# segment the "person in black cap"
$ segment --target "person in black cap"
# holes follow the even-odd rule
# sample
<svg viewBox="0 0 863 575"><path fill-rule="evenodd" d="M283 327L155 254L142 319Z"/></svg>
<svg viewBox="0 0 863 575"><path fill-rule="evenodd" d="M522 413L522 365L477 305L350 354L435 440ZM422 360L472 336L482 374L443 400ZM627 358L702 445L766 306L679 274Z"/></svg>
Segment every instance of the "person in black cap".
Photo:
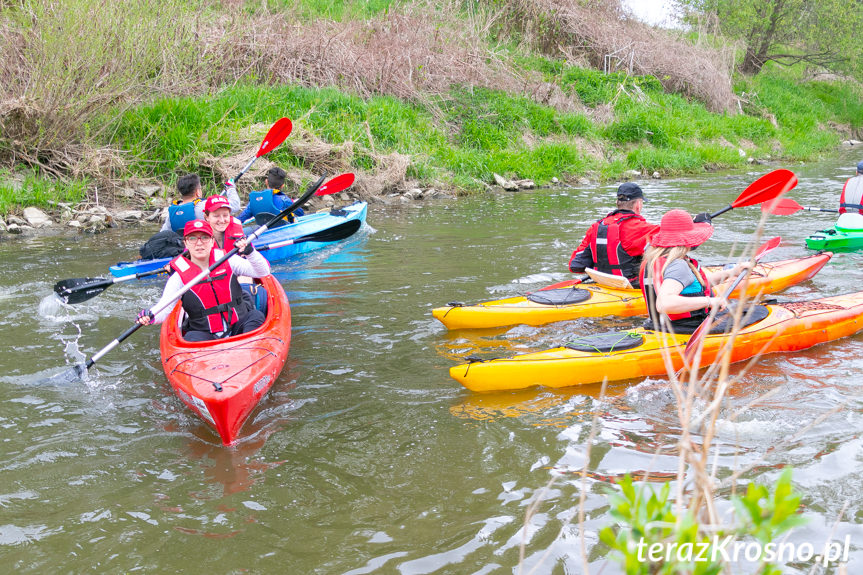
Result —
<svg viewBox="0 0 863 575"><path fill-rule="evenodd" d="M569 268L574 273L583 273L586 268L592 268L602 272L627 278L634 287L638 286L639 267L649 237L658 230L658 226L649 223L640 215L644 201L644 193L636 183L628 182L619 186L617 190L617 208L591 226L583 239L569 260Z"/></svg>
<svg viewBox="0 0 863 575"><path fill-rule="evenodd" d="M846 181L840 199L839 214L850 212L863 214L863 160L857 164L856 175Z"/></svg>
<svg viewBox="0 0 863 575"><path fill-rule="evenodd" d="M281 191L287 175L283 169L277 166L273 166L266 172L265 183L266 189L251 192L249 196L249 205L237 216L242 223L260 214L269 214L268 218L271 218L279 213L292 204L294 200ZM301 217L304 213L302 209L298 209L286 218L289 223L294 221L294 215Z"/></svg>

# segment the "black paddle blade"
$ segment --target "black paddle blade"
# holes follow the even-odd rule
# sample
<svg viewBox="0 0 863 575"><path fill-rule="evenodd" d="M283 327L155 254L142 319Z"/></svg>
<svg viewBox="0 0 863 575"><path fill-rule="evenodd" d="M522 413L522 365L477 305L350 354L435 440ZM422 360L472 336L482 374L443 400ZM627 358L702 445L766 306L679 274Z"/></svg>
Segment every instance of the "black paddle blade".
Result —
<svg viewBox="0 0 863 575"><path fill-rule="evenodd" d="M115 282L111 279L97 278L73 278L59 281L54 286L54 291L65 303L72 304L76 304L90 299L98 295Z"/></svg>
<svg viewBox="0 0 863 575"><path fill-rule="evenodd" d="M329 242L338 241L346 238L354 234L362 225L361 221L356 219L347 221L327 229L307 235L297 239L296 243L308 241L321 242Z"/></svg>

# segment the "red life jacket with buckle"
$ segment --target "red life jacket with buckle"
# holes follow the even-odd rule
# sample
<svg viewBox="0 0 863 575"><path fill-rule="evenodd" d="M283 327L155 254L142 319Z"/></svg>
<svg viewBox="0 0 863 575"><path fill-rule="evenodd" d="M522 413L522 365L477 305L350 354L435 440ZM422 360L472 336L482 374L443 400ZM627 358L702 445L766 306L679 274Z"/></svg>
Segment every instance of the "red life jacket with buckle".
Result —
<svg viewBox="0 0 863 575"><path fill-rule="evenodd" d="M242 302L242 290L229 263L226 261L210 272L210 277L196 284L181 297L182 305L189 318L188 331L208 331L214 335L225 331L239 319L235 308ZM178 274L185 285L202 271L182 255L171 261L170 265ZM211 250L209 262L211 265L226 253L222 250L215 248Z"/></svg>
<svg viewBox="0 0 863 575"><path fill-rule="evenodd" d="M662 256L654 260L651 271L648 275L646 268L640 271L640 281L642 293L648 309L648 315L655 325L659 325L659 315L656 309L656 294L660 287L663 280L662 272L665 267L667 259ZM713 295L707 276L696 260L692 258L687 258L689 264L695 268L697 280L701 287L700 291L680 294L685 297L708 297ZM673 326L675 321L684 320L702 320L708 317L710 308L705 308L682 313L670 313L666 314Z"/></svg>
<svg viewBox="0 0 863 575"><path fill-rule="evenodd" d="M617 210L599 220L596 233L589 243L593 260L598 271L611 274L632 280L638 276L641 259L641 255L631 255L624 250L621 243L621 225L624 221L636 218L644 219L639 215L627 210L621 211Z"/></svg>
<svg viewBox="0 0 863 575"><path fill-rule="evenodd" d="M231 251L234 247L235 242L245 236L242 224L237 218L231 218L231 221L225 231L222 249L226 252Z"/></svg>

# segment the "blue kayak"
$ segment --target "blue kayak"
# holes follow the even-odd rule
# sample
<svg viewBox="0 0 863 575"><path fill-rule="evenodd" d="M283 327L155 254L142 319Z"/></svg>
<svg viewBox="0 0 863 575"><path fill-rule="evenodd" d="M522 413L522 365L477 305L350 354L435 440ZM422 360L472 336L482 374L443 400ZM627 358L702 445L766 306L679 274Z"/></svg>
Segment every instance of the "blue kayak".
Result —
<svg viewBox="0 0 863 575"><path fill-rule="evenodd" d="M258 248L324 231L351 220L365 222L367 213L367 203L358 201L350 205L296 217L296 222L273 229L269 229L252 243ZM307 241L268 249L260 252L271 262L283 261L295 256L325 247L334 243L330 241L324 242ZM149 260L138 260L131 262L121 262L108 268L113 277L121 277L151 271L165 266L172 258L161 258Z"/></svg>

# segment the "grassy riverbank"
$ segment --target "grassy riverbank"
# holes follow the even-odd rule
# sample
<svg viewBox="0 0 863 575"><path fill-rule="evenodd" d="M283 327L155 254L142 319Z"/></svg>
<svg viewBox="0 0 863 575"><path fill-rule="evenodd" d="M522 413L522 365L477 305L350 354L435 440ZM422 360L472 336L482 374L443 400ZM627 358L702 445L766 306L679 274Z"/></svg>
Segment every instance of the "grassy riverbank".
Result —
<svg viewBox="0 0 863 575"><path fill-rule="evenodd" d="M412 186L447 188L467 192L485 189L495 173L514 178L531 178L541 185L556 177L564 181L634 179L658 173L663 176L742 166L754 160L781 165L828 153L863 126L863 94L852 82L804 80L802 69L767 68L755 78L736 78L733 91L740 98L737 113L709 111L707 103L667 90L656 76L617 72L606 74L581 63L545 55L492 26L476 26L477 14L463 7L434 15L441 35L456 34L460 17L473 23L458 41L475 48L477 41L496 64L479 78L459 77L459 61L436 72L421 65L407 71L429 75L405 88L398 69L386 81L381 70L370 70L362 85L363 70L352 71L362 91L343 85L317 87L313 74L287 82L267 73L265 57L230 77L221 69L196 85L184 85L181 97L166 89L129 100L120 98L64 128L64 151L77 145L83 158L93 150L113 150L109 168L90 170L65 167L41 147L32 153L16 153L16 142L0 135L0 155L6 159L5 176L0 172L0 213L25 205L45 205L48 199L74 202L104 178L116 183L128 178L173 181L182 171L202 172L214 184L224 177L217 160L229 155L250 155L256 146L248 127L267 124L284 115L295 120L295 133L269 158L305 177L326 168L357 170L373 177L388 174L369 194ZM412 4L381 0L369 3L308 0L291 5L270 2L267 21L291 15L308 27L326 17L331 26L381 32L377 22L398 23L397 7L413 18ZM258 9L232 14L232 18L249 20L225 24L228 33L261 17ZM10 169L25 173L24 182L7 183ZM317 155L305 154L298 141L316 145ZM210 18L218 19L218 8L207 4ZM187 8L169 3L175 13Z"/></svg>

